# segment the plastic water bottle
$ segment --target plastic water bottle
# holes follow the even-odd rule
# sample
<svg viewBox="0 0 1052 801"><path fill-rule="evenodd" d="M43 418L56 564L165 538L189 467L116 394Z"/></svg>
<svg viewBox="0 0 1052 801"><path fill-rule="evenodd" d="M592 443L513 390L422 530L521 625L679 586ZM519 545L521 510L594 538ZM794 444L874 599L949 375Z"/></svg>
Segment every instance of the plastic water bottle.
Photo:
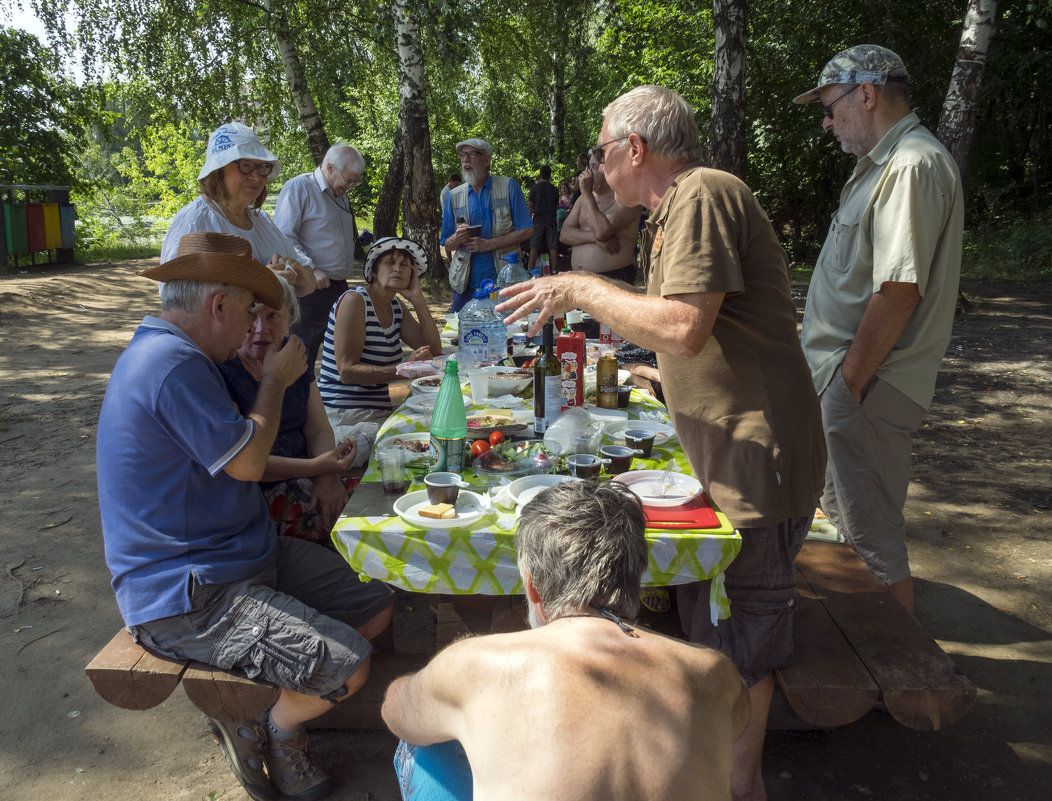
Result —
<svg viewBox="0 0 1052 801"><path fill-rule="evenodd" d="M465 465L466 415L460 383L457 361L451 359L446 361L444 374L433 412L430 427L430 472L438 472L447 471L460 473Z"/></svg>
<svg viewBox="0 0 1052 801"><path fill-rule="evenodd" d="M497 281L497 291L512 285L523 282L528 281L530 277L526 270L519 262L519 257L517 253L511 253L503 260L505 263L498 274Z"/></svg>
<svg viewBox="0 0 1052 801"><path fill-rule="evenodd" d="M461 368L465 371L479 366L497 364L503 361L507 356L507 330L502 317L495 309L496 303L489 297L494 288L493 282L487 279L475 292L473 299L462 308L458 316L459 348L458 358Z"/></svg>

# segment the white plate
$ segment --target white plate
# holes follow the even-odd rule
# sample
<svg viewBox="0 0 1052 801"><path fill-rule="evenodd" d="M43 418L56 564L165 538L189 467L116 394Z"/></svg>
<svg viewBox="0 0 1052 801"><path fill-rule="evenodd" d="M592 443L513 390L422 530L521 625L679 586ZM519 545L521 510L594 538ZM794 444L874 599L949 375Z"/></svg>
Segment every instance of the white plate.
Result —
<svg viewBox="0 0 1052 801"><path fill-rule="evenodd" d="M576 481L581 479L572 476L552 474L527 476L514 480L507 489L511 498L517 505L525 504L541 491L551 486L567 481Z"/></svg>
<svg viewBox="0 0 1052 801"><path fill-rule="evenodd" d="M409 396L406 401L407 406L417 412L424 414L431 414L437 401L437 393L423 393ZM471 399L468 397L464 397L465 408L471 405Z"/></svg>
<svg viewBox="0 0 1052 801"><path fill-rule="evenodd" d="M703 487L696 478L680 473L672 472L670 475L675 488L672 492L679 492L676 496L660 497L664 470L639 470L620 474L611 479L624 484L639 496L645 506L658 507L670 507L684 504L701 494Z"/></svg>
<svg viewBox="0 0 1052 801"><path fill-rule="evenodd" d="M453 528L470 526L487 514L482 497L475 493L461 489L456 504L457 516L449 519L434 519L421 516L416 511L431 504L426 490L411 492L397 499L393 506L395 512L404 520L410 524L424 528Z"/></svg>
<svg viewBox="0 0 1052 801"><path fill-rule="evenodd" d="M672 425L656 421L640 420L631 420L626 422L608 423L604 432L613 439L623 441L625 430L640 430L655 433L655 444L659 446L676 439L676 432Z"/></svg>
<svg viewBox="0 0 1052 801"><path fill-rule="evenodd" d="M400 434L394 433L388 435L382 440L377 442L374 450L377 451L391 447L397 447L393 444L395 439L400 439L409 442L422 442L430 444L430 432L413 432ZM426 450L421 453L411 452L407 452L408 461L415 461L429 458L429 452Z"/></svg>

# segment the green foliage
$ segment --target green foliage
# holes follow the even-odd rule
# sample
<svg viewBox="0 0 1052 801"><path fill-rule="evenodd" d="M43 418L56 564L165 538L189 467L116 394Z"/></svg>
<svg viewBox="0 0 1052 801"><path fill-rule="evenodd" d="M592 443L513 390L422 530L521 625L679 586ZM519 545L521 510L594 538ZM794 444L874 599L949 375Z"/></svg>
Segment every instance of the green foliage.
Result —
<svg viewBox="0 0 1052 801"><path fill-rule="evenodd" d="M81 179L75 168L77 152L84 140L84 127L98 116L94 110L96 99L91 91L81 89L60 73L54 53L29 33L0 26L0 183L78 185Z"/></svg>
<svg viewBox="0 0 1052 801"><path fill-rule="evenodd" d="M982 225L991 219L1013 218L1020 214L1029 215L1040 211L1052 188L1052 103L1047 88L1052 80L1052 32L1044 22L1052 17L1052 3L1028 3L1028 11L1009 5L1003 8L991 46L981 90L980 108L971 160L972 171L968 200L971 220Z"/></svg>
<svg viewBox="0 0 1052 801"><path fill-rule="evenodd" d="M965 233L962 273L971 278L984 279L1052 281L1052 205L1031 216L985 223Z"/></svg>
<svg viewBox="0 0 1052 801"><path fill-rule="evenodd" d="M310 95L320 112L330 141L349 140L367 157L365 179L351 195L358 215L368 219L383 183L397 126L399 104L391 4L358 0L194 0L106 0L30 0L65 53L81 47L89 80L121 75L121 81L79 90L58 74L53 54L23 34L3 32L0 112L11 123L0 126L0 182L32 164L32 181L86 182L76 195L86 244L150 243L173 211L194 197L206 136L219 124L234 118L252 125L285 164L280 181L314 167L276 42L283 35L297 49ZM481 135L495 146L494 171L523 178L550 162L556 182L572 174L574 156L594 144L606 103L640 83L660 83L681 92L694 106L703 138L708 130L714 43L712 6L679 0L426 0L419 0L436 190L459 165L453 147L464 138ZM822 130L818 106L793 106L792 98L813 85L822 66L836 51L861 42L877 42L897 50L910 69L912 102L924 123L934 131L955 57L966 0L840 0L802 5L791 0L753 0L750 4L746 72L749 183L770 215L794 261L815 255L854 161ZM969 224L983 223L969 240L969 257L978 265L999 264L1038 273L1048 269L1040 257L1048 222L1043 200L1052 185L1052 100L1045 89L1052 81L1052 4L1047 0L1002 4L982 86L969 196ZM551 153L550 118L562 111L561 141ZM93 127L88 99L109 116ZM79 21L74 35L64 32L67 10ZM21 80L33 88L16 97L10 87ZM26 98L43 116L18 106Z"/></svg>

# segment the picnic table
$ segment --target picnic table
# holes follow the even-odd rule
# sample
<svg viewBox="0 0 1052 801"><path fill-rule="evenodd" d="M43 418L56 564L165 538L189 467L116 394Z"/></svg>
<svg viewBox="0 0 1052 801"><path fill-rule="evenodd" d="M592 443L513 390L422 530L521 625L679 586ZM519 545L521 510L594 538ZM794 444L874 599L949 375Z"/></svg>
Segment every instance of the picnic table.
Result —
<svg viewBox="0 0 1052 801"><path fill-rule="evenodd" d="M375 454L331 535L335 546L361 576L393 584L411 592L459 596L510 596L524 593L516 561L514 542L517 520L515 509L499 507L466 528L421 528L392 513L394 497L384 495ZM729 605L723 583L723 572L740 551L741 539L724 515L716 509L718 528L685 530L648 529L645 534L650 551L643 586L670 586L711 578L710 610L714 620L729 617ZM403 403L380 428L377 443L390 436L427 431L427 417ZM671 460L681 473L694 475L677 440L672 439L662 447L655 447L651 459L635 459L633 469L665 469ZM669 423L669 417L663 405L639 389L633 390L627 411L630 419L648 419ZM463 472L464 479L483 492L489 487L484 477L474 475L470 467ZM408 491L424 489L421 481L414 481Z"/></svg>

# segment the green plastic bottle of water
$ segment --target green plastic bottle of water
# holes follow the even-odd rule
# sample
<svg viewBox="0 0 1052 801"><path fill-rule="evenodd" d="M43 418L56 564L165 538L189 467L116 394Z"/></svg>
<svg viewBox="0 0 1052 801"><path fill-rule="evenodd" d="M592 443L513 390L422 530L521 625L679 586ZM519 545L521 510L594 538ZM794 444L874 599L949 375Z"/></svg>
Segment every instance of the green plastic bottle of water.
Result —
<svg viewBox="0 0 1052 801"><path fill-rule="evenodd" d="M430 428L430 472L450 471L460 473L464 468L465 464L466 415L460 383L457 361L451 359L446 362L445 371L433 412Z"/></svg>

